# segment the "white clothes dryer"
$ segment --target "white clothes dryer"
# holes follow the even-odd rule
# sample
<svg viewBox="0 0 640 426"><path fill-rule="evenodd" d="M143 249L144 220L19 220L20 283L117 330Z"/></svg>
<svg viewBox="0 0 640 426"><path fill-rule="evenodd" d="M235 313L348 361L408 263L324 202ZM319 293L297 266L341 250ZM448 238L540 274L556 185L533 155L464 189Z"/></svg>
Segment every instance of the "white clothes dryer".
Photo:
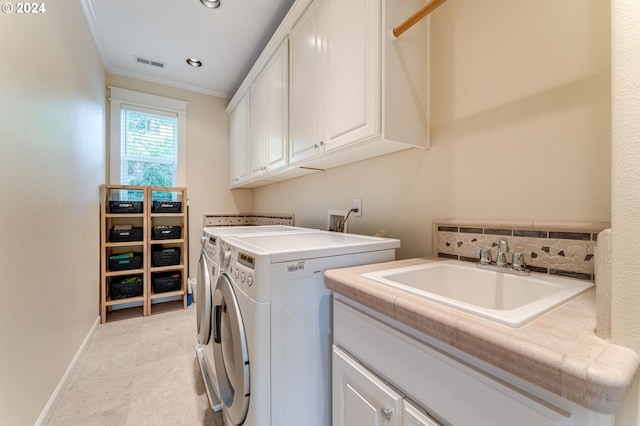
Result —
<svg viewBox="0 0 640 426"><path fill-rule="evenodd" d="M220 272L213 294L212 337L212 351L226 426L331 426L331 294L324 284L323 272L327 269L390 261L395 258L395 249L400 246L400 240L321 231L304 233L223 236L221 244L223 251Z"/></svg>
<svg viewBox="0 0 640 426"><path fill-rule="evenodd" d="M213 352L211 348L211 334L212 290L216 283L219 273L219 265L221 256L220 249L220 238L225 235L279 233L304 232L314 232L318 230L306 228L278 225L258 226L205 227L203 231L201 252L198 271L196 300L197 342L196 351L208 398L212 409L217 412L222 409L215 374Z"/></svg>

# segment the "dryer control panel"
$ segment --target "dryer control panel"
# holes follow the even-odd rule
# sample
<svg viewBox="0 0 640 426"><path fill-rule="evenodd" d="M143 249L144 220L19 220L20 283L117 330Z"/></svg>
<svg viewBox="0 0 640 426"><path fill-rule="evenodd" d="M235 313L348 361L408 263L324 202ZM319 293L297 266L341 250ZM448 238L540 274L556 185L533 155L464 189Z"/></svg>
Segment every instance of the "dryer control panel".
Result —
<svg viewBox="0 0 640 426"><path fill-rule="evenodd" d="M217 262L216 255L216 237L208 235L205 233L202 238L203 241L202 250L207 256L211 261Z"/></svg>
<svg viewBox="0 0 640 426"><path fill-rule="evenodd" d="M242 252L238 252L238 260L237 258L238 263L251 269L255 269L255 259L254 257L249 255Z"/></svg>
<svg viewBox="0 0 640 426"><path fill-rule="evenodd" d="M253 275L255 263L255 259L241 252L236 252L236 256L231 255L232 260L229 269L233 276L237 285L242 286L246 284L250 287L253 285L254 280Z"/></svg>
<svg viewBox="0 0 640 426"><path fill-rule="evenodd" d="M221 252L221 273L225 273L231 279L235 286L256 302L266 302L270 301L270 289L269 278L271 271L269 260L269 256L242 249L230 243L223 238L219 240L219 249Z"/></svg>
<svg viewBox="0 0 640 426"><path fill-rule="evenodd" d="M223 252L221 268L226 272L228 276L232 278L236 286L240 288L247 293L251 293L251 288L254 284L254 274L256 263L255 257L239 250L233 246L223 244L222 247Z"/></svg>

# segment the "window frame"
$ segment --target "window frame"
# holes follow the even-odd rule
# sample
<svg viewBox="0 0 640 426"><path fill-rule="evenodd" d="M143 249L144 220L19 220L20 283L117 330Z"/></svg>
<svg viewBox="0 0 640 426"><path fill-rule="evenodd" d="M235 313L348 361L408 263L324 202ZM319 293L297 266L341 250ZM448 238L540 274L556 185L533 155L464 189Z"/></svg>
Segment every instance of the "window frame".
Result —
<svg viewBox="0 0 640 426"><path fill-rule="evenodd" d="M108 178L110 184L122 184L121 180L121 111L128 106L143 110L148 113L162 115L175 114L178 120L177 163L177 187L187 187L186 174L186 163L187 143L186 120L188 102L134 91L110 86L110 93L109 142L109 174Z"/></svg>

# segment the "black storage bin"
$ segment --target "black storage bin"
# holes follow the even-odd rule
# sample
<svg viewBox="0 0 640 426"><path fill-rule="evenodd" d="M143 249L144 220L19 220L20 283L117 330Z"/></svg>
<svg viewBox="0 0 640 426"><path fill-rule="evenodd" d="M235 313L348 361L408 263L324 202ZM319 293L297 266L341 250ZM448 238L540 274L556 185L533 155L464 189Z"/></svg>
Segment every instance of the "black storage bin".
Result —
<svg viewBox="0 0 640 426"><path fill-rule="evenodd" d="M120 242L143 241L143 227L133 227L129 229L119 229L121 230L111 229L110 232L110 242Z"/></svg>
<svg viewBox="0 0 640 426"><path fill-rule="evenodd" d="M115 255L109 256L109 271L119 271L124 270L137 269L141 268L142 262L142 257L141 253L135 253L131 252Z"/></svg>
<svg viewBox="0 0 640 426"><path fill-rule="evenodd" d="M111 279L109 283L109 292L111 300L142 296L143 294L143 281L141 276L127 276L123 277L116 277Z"/></svg>
<svg viewBox="0 0 640 426"><path fill-rule="evenodd" d="M128 214L143 213L143 201L108 201L108 208L109 213L118 214Z"/></svg>
<svg viewBox="0 0 640 426"><path fill-rule="evenodd" d="M182 208L182 202L178 201L152 201L152 213L180 213Z"/></svg>
<svg viewBox="0 0 640 426"><path fill-rule="evenodd" d="M154 226L152 230L152 239L155 240L180 239L181 233L181 226Z"/></svg>
<svg viewBox="0 0 640 426"><path fill-rule="evenodd" d="M154 293L160 293L181 290L182 284L182 271L171 271L173 272L152 273L152 286Z"/></svg>
<svg viewBox="0 0 640 426"><path fill-rule="evenodd" d="M167 266L176 265L180 264L181 250L178 246L173 248L154 248L152 255L152 266L155 267Z"/></svg>

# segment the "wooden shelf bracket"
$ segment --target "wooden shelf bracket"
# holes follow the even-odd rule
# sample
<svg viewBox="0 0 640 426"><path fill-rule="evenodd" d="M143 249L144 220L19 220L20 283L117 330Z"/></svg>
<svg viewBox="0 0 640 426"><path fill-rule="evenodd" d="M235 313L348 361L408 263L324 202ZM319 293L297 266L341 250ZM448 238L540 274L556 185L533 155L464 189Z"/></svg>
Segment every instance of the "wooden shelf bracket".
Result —
<svg viewBox="0 0 640 426"><path fill-rule="evenodd" d="M432 0L426 5L408 18L398 26L393 28L392 32L391 37L394 41L401 35L409 29L414 25L432 12L447 0Z"/></svg>

